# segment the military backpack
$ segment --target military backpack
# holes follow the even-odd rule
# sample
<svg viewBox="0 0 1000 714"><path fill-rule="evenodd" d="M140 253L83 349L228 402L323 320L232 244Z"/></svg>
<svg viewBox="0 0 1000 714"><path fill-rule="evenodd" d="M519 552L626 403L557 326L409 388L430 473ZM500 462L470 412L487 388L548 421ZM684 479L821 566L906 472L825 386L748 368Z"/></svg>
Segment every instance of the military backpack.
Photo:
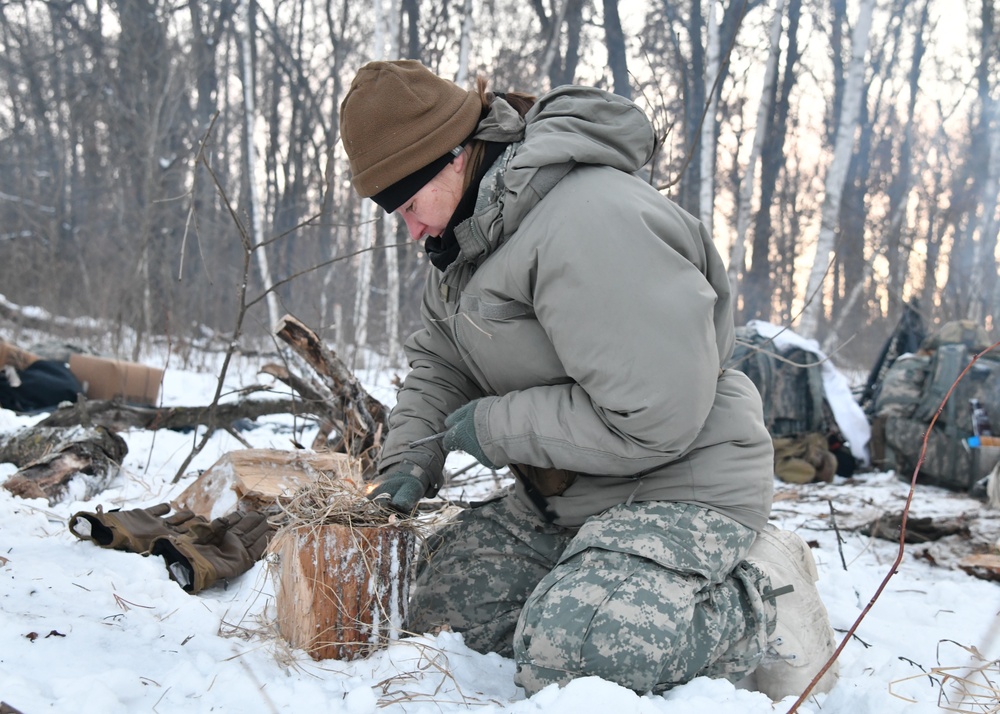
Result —
<svg viewBox="0 0 1000 714"><path fill-rule="evenodd" d="M1000 416L1000 355L990 351L973 360L992 343L985 331L969 320L948 323L924 341L917 353L900 355L886 371L874 397L873 441L878 445L873 455L876 466L895 469L900 478L910 480L920 456L925 436L932 421L934 426L927 438L927 447L918 477L919 481L958 490L967 490L990 471L1000 458L1000 448L973 441L972 400L985 407L986 413Z"/></svg>

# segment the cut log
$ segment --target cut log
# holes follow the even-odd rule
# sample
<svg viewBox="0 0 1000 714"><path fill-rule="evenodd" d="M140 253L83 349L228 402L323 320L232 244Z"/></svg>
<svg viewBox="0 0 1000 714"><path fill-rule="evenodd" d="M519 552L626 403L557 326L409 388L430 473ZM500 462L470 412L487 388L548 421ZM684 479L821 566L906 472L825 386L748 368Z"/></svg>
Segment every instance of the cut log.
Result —
<svg viewBox="0 0 1000 714"><path fill-rule="evenodd" d="M396 525L357 527L345 525L292 526L279 531L271 545L271 552L277 554L276 587L276 609L279 632L291 645L305 650L316 660L328 659L351 660L366 657L400 636L405 618L409 591L409 580L415 549L416 536L412 529Z"/></svg>
<svg viewBox="0 0 1000 714"><path fill-rule="evenodd" d="M959 563L959 567L967 573L981 579L996 581L1000 581L1000 555L992 554L975 554L963 558Z"/></svg>
<svg viewBox="0 0 1000 714"><path fill-rule="evenodd" d="M71 496L78 500L86 500L103 491L120 472L122 460L128 451L125 441L118 435L102 427L87 429L78 427L67 429L49 429L34 432L35 440L23 439L18 459L30 453L35 457L2 484L5 489L22 498L46 498L51 506Z"/></svg>
<svg viewBox="0 0 1000 714"><path fill-rule="evenodd" d="M173 503L179 509L187 509L210 520L229 513L238 506L244 511L251 510L271 515L280 512L279 499L291 497L299 490L313 484L321 473L340 478L352 478L350 456L329 452L287 451L264 449L249 449L229 452L201 474Z"/></svg>

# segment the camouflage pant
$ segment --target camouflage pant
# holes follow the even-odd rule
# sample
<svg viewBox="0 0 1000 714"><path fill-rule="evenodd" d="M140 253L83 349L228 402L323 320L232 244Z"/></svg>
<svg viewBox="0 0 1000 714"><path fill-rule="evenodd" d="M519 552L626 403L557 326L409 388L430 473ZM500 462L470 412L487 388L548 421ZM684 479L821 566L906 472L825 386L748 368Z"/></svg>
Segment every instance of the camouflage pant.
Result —
<svg viewBox="0 0 1000 714"><path fill-rule="evenodd" d="M775 617L774 604L760 599L769 579L759 570L743 560L755 537L755 532L714 511L683 503L651 502L616 506L572 531L543 522L511 493L461 513L425 543L411 597L407 630L422 633L444 624L463 634L471 649L513 656L518 666L517 682L531 695L552 682L563 683L576 677L596 675L641 693L663 691L700 675L726 677L735 681L756 668Z"/></svg>

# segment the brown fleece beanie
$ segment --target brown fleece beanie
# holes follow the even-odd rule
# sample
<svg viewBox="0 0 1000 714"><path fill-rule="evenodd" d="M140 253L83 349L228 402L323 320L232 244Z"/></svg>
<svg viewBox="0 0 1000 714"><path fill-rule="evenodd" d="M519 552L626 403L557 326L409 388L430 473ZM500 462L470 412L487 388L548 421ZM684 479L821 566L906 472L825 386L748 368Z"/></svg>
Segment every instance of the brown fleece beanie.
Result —
<svg viewBox="0 0 1000 714"><path fill-rule="evenodd" d="M353 186L361 197L381 197L380 204L390 212L437 174L419 175L420 171L440 161L470 136L479 121L482 105L478 94L461 89L451 81L439 77L415 60L373 61L359 70L340 108L341 138L350 162ZM389 198L383 194L394 186L398 188ZM404 181L416 173L413 181Z"/></svg>

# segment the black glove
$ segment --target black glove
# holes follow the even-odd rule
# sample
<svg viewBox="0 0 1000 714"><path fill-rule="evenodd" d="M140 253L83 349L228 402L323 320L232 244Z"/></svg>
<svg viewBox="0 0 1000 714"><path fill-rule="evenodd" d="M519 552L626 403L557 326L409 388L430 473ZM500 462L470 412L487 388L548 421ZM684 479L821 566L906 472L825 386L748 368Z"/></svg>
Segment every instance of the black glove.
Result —
<svg viewBox="0 0 1000 714"><path fill-rule="evenodd" d="M373 480L374 488L367 494L368 498L406 515L412 514L415 510L418 503L430 490L431 482L430 474L424 468L409 462L401 462L385 473Z"/></svg>
<svg viewBox="0 0 1000 714"><path fill-rule="evenodd" d="M186 532L196 522L207 523L205 519L188 510L182 510L166 518L162 518L172 509L169 503L163 503L147 508L123 511L118 508L106 513L99 504L95 513L79 512L71 517L68 525L71 532L81 540L89 540L102 547L141 553L147 552L153 540L159 537Z"/></svg>
<svg viewBox="0 0 1000 714"><path fill-rule="evenodd" d="M449 428L442 441L444 448L449 451L460 450L472 456L480 463L492 469L498 468L485 456L476 432L474 420L476 407L480 400L473 400L451 413L445 420L445 426Z"/></svg>
<svg viewBox="0 0 1000 714"><path fill-rule="evenodd" d="M170 577L188 592L196 593L209 587L219 580L235 577L249 570L263 554L275 531L263 514L255 511L244 513L235 512L212 521L193 524L186 533L157 538L150 547L150 555L163 555Z"/></svg>

